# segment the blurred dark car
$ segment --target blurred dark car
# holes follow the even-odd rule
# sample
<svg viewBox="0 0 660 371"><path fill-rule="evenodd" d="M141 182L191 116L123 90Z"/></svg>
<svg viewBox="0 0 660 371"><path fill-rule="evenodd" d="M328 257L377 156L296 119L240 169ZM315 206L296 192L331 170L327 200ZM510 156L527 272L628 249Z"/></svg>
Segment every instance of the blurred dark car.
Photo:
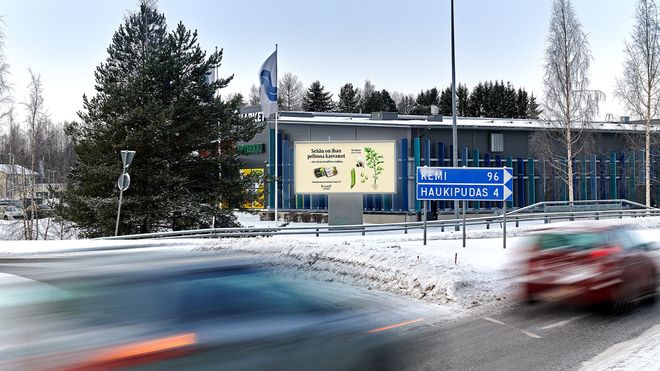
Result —
<svg viewBox="0 0 660 371"><path fill-rule="evenodd" d="M46 204L40 203L42 204L36 204L28 206L24 211L26 218L31 219L33 216L33 209L34 211L34 216L38 219L49 217L53 215L53 209Z"/></svg>
<svg viewBox="0 0 660 371"><path fill-rule="evenodd" d="M564 301L580 305L604 305L615 312L626 310L641 299L655 301L658 280L658 256L660 252L654 244L641 242L626 226L604 225L591 226L580 223L538 230L529 240L523 251L523 274L520 278L526 302L545 301Z"/></svg>
<svg viewBox="0 0 660 371"><path fill-rule="evenodd" d="M0 369L58 370L135 369L263 370L302 369L326 370L387 369L389 353L381 333L368 332L384 324L376 322L377 308L363 305L355 309L351 302L322 284L291 279L274 272L257 268L243 258L189 253L184 256L164 256L156 254L105 255L89 259L66 259L34 264L8 279L0 277L0 289L4 293L0 303L0 325L5 339L12 339L0 347Z"/></svg>

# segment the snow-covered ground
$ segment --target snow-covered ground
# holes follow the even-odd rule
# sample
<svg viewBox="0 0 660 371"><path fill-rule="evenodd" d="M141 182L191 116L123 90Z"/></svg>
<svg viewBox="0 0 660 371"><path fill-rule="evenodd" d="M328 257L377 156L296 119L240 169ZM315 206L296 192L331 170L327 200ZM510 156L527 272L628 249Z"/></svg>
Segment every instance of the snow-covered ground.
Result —
<svg viewBox="0 0 660 371"><path fill-rule="evenodd" d="M604 352L583 364L581 370L622 370L637 371L660 370L660 323L645 332L638 337L629 341L617 344L609 348Z"/></svg>
<svg viewBox="0 0 660 371"><path fill-rule="evenodd" d="M277 266L293 267L300 275L326 281L335 281L359 287L365 287L411 297L440 305L453 313L461 313L476 307L507 305L515 294L512 285L513 272L509 269L517 257L516 250L525 243L525 236L540 225L522 225L517 229L512 222L507 229L507 248L503 250L501 226L494 224L489 231L479 226L468 227L466 248L462 247L462 231L429 229L427 246L422 243L422 230L412 230L405 234L400 231L369 234L308 235L280 235L271 237L229 238L211 240L195 239L136 241L67 240L61 241L3 241L0 247L0 255L69 251L75 253L88 249L109 248L131 248L234 251L248 252ZM608 367L620 369L644 369L650 353L654 358L660 351L660 331L657 326L641 337L607 352L600 358L585 366L590 369ZM643 240L660 240L660 217L589 221L589 223L629 224ZM239 220L244 226L271 227L275 223L261 221L255 215L239 214ZM290 223L290 227L315 225L308 223ZM8 223L0 224L6 233Z"/></svg>

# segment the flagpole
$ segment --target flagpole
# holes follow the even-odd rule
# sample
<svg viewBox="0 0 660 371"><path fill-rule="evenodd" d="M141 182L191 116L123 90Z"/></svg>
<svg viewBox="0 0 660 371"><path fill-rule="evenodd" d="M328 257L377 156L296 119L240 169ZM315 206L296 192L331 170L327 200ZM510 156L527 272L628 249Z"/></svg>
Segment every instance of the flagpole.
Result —
<svg viewBox="0 0 660 371"><path fill-rule="evenodd" d="M276 97L276 106L277 108L275 114L275 154L274 152L275 165L274 163L275 169L274 173L275 175L275 185L274 189L275 195L274 199L275 207L274 206L275 211L274 215L275 227L278 228L278 198L279 194L278 185L278 120L279 106L277 103L277 95ZM277 52L278 46L276 43L276 54ZM277 83L277 76L275 76L276 85ZM276 66L277 64L277 58L276 60Z"/></svg>

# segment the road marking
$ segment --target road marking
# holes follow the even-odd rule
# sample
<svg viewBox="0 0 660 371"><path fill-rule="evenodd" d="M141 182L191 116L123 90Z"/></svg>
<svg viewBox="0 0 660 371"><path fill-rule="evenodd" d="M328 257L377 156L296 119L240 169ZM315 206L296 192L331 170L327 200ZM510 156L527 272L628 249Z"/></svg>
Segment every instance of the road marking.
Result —
<svg viewBox="0 0 660 371"><path fill-rule="evenodd" d="M539 335L520 329L514 326L510 325L498 320L494 319L490 317L481 317L484 319L493 323L499 324L508 327L517 331L521 332L527 336L537 339L542 339Z"/></svg>
<svg viewBox="0 0 660 371"><path fill-rule="evenodd" d="M552 328L559 327L563 326L573 321L575 321L584 318L588 316L588 313L584 315L574 317L564 320L553 323L550 324L542 327L540 329L544 330Z"/></svg>
<svg viewBox="0 0 660 371"><path fill-rule="evenodd" d="M374 333L391 329L404 326L415 323L420 322L424 320L423 318L420 318L413 320L399 323L379 328L373 329L368 331L368 333Z"/></svg>

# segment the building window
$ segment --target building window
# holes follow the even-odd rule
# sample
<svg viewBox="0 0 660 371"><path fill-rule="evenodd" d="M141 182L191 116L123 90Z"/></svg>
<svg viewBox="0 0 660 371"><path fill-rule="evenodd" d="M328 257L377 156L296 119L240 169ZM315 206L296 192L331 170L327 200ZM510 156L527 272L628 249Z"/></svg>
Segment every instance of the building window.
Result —
<svg viewBox="0 0 660 371"><path fill-rule="evenodd" d="M490 136L490 151L493 152L503 152L504 150L504 144L503 133L491 133Z"/></svg>

